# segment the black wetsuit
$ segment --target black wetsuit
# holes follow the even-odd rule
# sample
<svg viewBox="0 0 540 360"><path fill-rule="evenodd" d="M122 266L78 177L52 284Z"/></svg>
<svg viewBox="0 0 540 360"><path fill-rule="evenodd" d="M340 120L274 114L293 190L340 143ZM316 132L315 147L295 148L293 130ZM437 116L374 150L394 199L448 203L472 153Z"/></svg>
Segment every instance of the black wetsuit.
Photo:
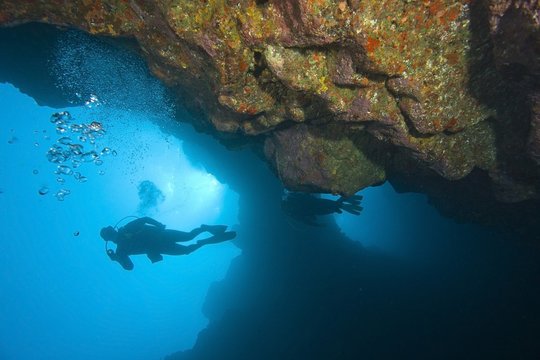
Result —
<svg viewBox="0 0 540 360"><path fill-rule="evenodd" d="M188 254L200 247L202 244L195 244L184 246L176 243L191 240L201 232L196 230L189 232L165 229L164 225L153 219L148 217L144 217L133 221L118 230L118 235L116 239L116 252L109 251L109 255L111 259L120 263L125 270L132 270L134 266L129 256L131 255L146 254L153 263L163 259L161 254L176 255Z"/></svg>

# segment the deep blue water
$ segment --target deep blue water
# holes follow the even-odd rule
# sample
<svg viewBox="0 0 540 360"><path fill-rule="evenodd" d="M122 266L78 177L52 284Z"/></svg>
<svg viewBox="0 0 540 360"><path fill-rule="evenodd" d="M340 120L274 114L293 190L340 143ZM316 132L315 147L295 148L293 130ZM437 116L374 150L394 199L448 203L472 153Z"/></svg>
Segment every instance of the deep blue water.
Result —
<svg viewBox="0 0 540 360"><path fill-rule="evenodd" d="M14 30L2 30L1 72L0 101L2 124L0 131L0 241L0 359L159 359L176 351L175 359L369 359L502 358L534 359L540 357L540 289L540 248L529 237L470 224L460 224L440 216L421 194L397 194L389 184L361 191L363 210L359 216L345 214L320 218L323 226L315 227L300 223L285 214L280 203L285 192L270 170L249 148L230 150L208 135L197 133L187 122L190 116L173 104L164 88L149 75L143 62L131 52L75 32L53 32L42 52L25 50L24 43L10 38ZM99 231L102 226L112 225L129 216L151 216L175 229L188 230L204 223L227 224L239 233L235 241L207 246L188 256L168 257L155 265L143 256L134 256L135 270L126 271L108 259ZM100 154L98 161L54 163L48 155L53 145L61 146L64 138ZM50 116L63 111L71 113L70 125L86 126L98 121L104 132L91 135L73 131L78 126L57 130ZM58 165L69 165L73 174L59 174ZM139 195L141 182L153 185Z"/></svg>

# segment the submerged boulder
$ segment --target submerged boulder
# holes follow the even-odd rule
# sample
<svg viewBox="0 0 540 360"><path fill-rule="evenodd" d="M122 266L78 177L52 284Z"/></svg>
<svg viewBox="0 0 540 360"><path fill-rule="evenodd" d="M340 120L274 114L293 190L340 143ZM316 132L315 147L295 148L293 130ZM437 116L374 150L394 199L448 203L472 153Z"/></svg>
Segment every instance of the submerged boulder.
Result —
<svg viewBox="0 0 540 360"><path fill-rule="evenodd" d="M539 6L537 1L486 0L475 2L460 0L385 1L297 0L120 1L116 0L62 2L55 0L33 1L3 0L0 13L0 25L11 26L34 21L78 28L97 35L135 38L153 73L177 91L182 102L199 117L196 125L221 136L249 137L264 147L263 153L285 185L291 189L348 194L408 171L402 164L412 161L419 170L417 177L405 174L408 181L421 183L426 172L450 180L464 179L475 168L485 172L490 196L506 203L538 198L540 183L540 87Z"/></svg>
<svg viewBox="0 0 540 360"><path fill-rule="evenodd" d="M311 192L329 191L335 193L339 192L349 196L353 195L358 189L385 181L384 159L375 159L377 153L369 157L372 140L364 131L352 131L347 128L332 126L308 126L301 124L283 130L275 131L265 141L265 154L286 186L293 190Z"/></svg>

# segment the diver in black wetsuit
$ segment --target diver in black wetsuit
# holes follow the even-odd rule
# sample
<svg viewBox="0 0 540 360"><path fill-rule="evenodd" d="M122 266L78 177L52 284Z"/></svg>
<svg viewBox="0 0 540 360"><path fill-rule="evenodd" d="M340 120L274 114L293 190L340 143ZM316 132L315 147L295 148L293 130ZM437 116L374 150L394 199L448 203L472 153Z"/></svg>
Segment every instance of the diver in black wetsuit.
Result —
<svg viewBox="0 0 540 360"><path fill-rule="evenodd" d="M340 214L345 211L353 215L359 215L364 208L359 204L363 198L361 195L355 195L348 197L341 197L337 200L326 199L314 194L310 194L295 192L288 192L282 200L281 206L284 212L296 220L312 226L324 226L318 220L319 218L336 213Z"/></svg>
<svg viewBox="0 0 540 360"><path fill-rule="evenodd" d="M165 229L165 225L149 217L143 217L131 222L117 230L112 225L101 229L100 235L104 240L112 242L116 244L116 252L111 249L107 249L107 253L111 260L119 262L124 269L128 270L132 270L134 266L129 255L146 254L153 263L163 260L162 254L171 255L184 255L189 254L205 245L230 240L236 236L236 232L232 231L226 232L227 226L223 225L203 225L189 232L184 232L176 230ZM185 246L176 243L191 240L203 232L207 232L213 235L212 237L200 240L197 243Z"/></svg>

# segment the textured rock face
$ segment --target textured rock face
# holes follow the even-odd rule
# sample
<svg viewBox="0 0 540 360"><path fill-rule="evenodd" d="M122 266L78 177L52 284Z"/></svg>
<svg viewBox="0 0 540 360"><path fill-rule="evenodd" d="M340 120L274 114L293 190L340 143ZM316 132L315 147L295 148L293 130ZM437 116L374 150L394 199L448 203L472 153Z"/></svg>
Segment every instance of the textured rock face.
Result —
<svg viewBox="0 0 540 360"><path fill-rule="evenodd" d="M397 162L403 157L450 180L462 179L476 167L484 170L490 175L495 197L508 202L538 198L540 173L539 9L536 1L485 0L479 2L440 0L407 1L271 0L144 1L140 0L19 1L3 0L0 9L0 24L8 26L30 21L39 21L80 28L95 34L136 37L153 72L167 84L176 87L191 108L205 114L199 125L210 125L219 132L240 134L248 137L262 135L265 155L285 184L292 189L351 194L364 187L384 181L387 176L397 176L405 167Z"/></svg>
<svg viewBox="0 0 540 360"><path fill-rule="evenodd" d="M496 68L502 79L514 96L519 98L526 112L521 114L517 111L513 111L514 119L506 119L507 113L501 116L508 130L512 127L519 129L519 121L523 122L525 126L520 143L516 141L505 145L505 159L501 159L491 174L494 184L499 190L497 194L502 201L515 201L538 196L538 179L540 159L540 48L540 4L536 1L510 1L494 0L489 2L489 27L490 37L493 43L493 56Z"/></svg>
<svg viewBox="0 0 540 360"><path fill-rule="evenodd" d="M265 155L273 161L273 165L279 176L290 189L302 191L315 191L328 190L335 193L342 192L353 194L359 187L364 187L385 181L385 170L378 159L368 156L371 152L371 138L363 133L351 133L342 127L332 126L307 126L303 124L283 130L275 131L274 135L265 141Z"/></svg>

